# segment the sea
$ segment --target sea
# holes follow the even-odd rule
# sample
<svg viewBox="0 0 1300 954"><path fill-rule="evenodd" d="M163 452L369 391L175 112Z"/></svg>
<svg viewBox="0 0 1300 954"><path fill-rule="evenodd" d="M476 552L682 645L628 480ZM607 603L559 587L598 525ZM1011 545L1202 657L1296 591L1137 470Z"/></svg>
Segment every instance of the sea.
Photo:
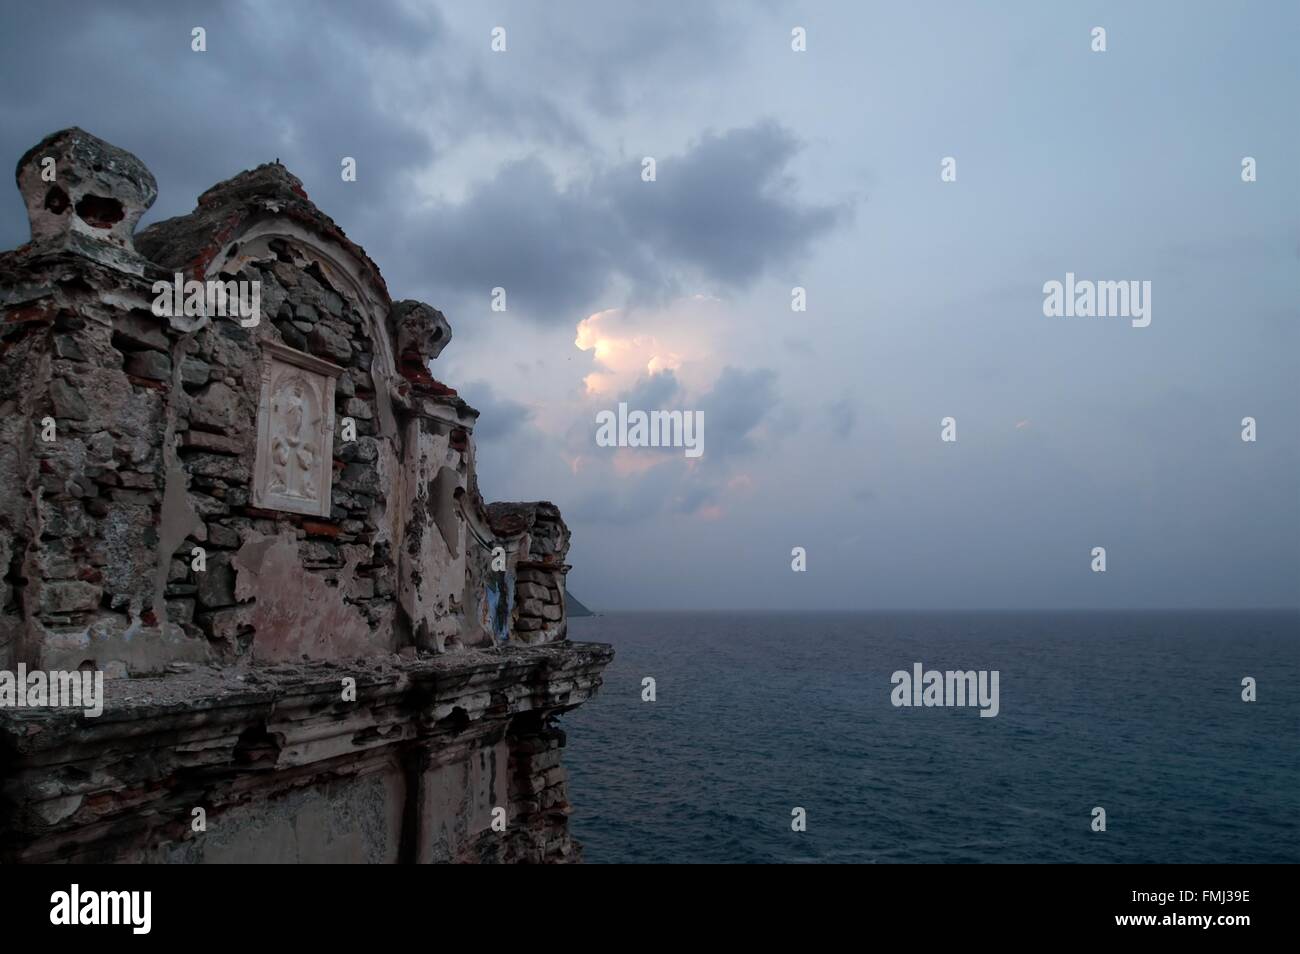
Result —
<svg viewBox="0 0 1300 954"><path fill-rule="evenodd" d="M1300 863L1300 611L1170 612L750 613L612 613L570 620L570 639L613 644L616 654L596 697L563 717L573 830L589 863ZM981 718L979 706L895 707L893 674L918 664L926 669L999 672L999 714ZM1255 702L1243 701L1244 679L1254 680Z"/></svg>

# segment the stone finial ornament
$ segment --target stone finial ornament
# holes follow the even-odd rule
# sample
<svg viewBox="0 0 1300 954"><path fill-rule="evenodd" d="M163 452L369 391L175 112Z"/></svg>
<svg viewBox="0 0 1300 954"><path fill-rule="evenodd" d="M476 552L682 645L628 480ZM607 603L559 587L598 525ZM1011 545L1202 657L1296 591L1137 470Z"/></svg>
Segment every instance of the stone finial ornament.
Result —
<svg viewBox="0 0 1300 954"><path fill-rule="evenodd" d="M33 243L63 247L111 265L140 273L132 237L137 223L157 197L156 179L137 157L74 126L49 135L27 151L17 163L16 180L28 212Z"/></svg>
<svg viewBox="0 0 1300 954"><path fill-rule="evenodd" d="M422 366L428 361L437 358L451 339L451 328L446 318L441 312L422 302L411 300L401 300L393 303L390 315L399 363L413 361Z"/></svg>

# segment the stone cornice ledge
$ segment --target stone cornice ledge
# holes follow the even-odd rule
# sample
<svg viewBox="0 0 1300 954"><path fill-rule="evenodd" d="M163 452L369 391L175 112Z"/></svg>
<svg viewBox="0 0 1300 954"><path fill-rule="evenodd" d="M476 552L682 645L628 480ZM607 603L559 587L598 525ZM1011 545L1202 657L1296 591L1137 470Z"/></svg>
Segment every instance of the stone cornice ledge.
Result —
<svg viewBox="0 0 1300 954"><path fill-rule="evenodd" d="M22 860L41 860L30 853L33 837L45 843L35 854L56 853L105 825L135 829L186 826L192 805L213 807L311 782L322 775L355 775L377 770L392 759L418 750L426 765L454 761L474 746L503 738L512 719L521 715L538 721L581 705L595 693L614 651L607 644L566 642L407 660L394 658L348 664L314 662L237 670L200 669L158 677L106 681L104 714L89 719L76 709L0 709L0 799L15 828L0 834L0 861L20 860L5 848L21 841L30 845ZM343 701L343 679L356 679L356 702Z"/></svg>

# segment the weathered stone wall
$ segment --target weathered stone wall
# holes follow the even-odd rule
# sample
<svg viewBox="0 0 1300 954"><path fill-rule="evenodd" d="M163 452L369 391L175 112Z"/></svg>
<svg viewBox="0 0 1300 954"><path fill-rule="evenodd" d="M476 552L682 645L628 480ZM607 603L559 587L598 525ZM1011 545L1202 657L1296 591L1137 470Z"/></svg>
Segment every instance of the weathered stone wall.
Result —
<svg viewBox="0 0 1300 954"><path fill-rule="evenodd" d="M33 241L0 257L0 609L0 669L99 670L108 676L104 722L60 713L30 721L0 707L0 817L8 858L139 860L553 860L570 856L559 734L549 721L593 692L609 652L567 646L563 599L569 532L551 503L484 504L478 490L472 432L479 414L429 371L452 335L444 315L419 301L392 301L377 266L307 199L302 183L277 163L257 167L205 191L193 213L133 231L157 193L153 178L138 159L76 128L49 136L20 159L16 176L31 220ZM344 700L319 668L361 661L402 671L372 699ZM225 822L219 836L193 841L176 812L196 798L196 785ZM511 838L483 827L484 811L510 806ZM274 682L273 712L243 690Z"/></svg>
<svg viewBox="0 0 1300 954"><path fill-rule="evenodd" d="M13 489L0 516L0 555L6 558L5 628L11 663L23 661L49 668L75 669L84 664L118 676L162 658L205 658L206 648L160 622L165 568L159 533L168 463L163 452L171 424L166 385L160 382L168 341L151 312L146 262L134 252L125 222L134 223L155 193L151 175L131 156L81 136L52 137L24 156L18 172L37 241L0 258L0 301L5 307L0 346L3 416L11 437L0 450L0 468ZM119 220L97 237L80 213L90 207L110 221L112 203L117 202ZM44 157L68 170L63 180L46 184L37 171Z"/></svg>
<svg viewBox="0 0 1300 954"><path fill-rule="evenodd" d="M246 652L266 661L338 657L398 650L395 543L400 530L386 522L393 487L395 422L381 420L376 391L374 338L362 314L363 304L347 293L347 281L328 272L317 256L286 238L248 241L221 266L220 279L259 281L266 322L247 330L233 320L218 320L193 333L182 365L176 425L179 465L188 477L187 508L198 517L172 564L166 595L178 621L230 659ZM336 442L330 498L320 514L291 513L258 507L253 484L264 379L264 350L268 339L335 365L333 418L355 421L356 440ZM141 247L164 257L169 229L165 224L141 235ZM196 573L186 556L197 543L208 549L207 567Z"/></svg>
<svg viewBox="0 0 1300 954"><path fill-rule="evenodd" d="M415 301L392 302L374 263L308 200L300 182L277 163L246 172L205 192L194 212L133 234L121 222L139 219L156 189L139 161L77 129L51 136L24 157L17 174L33 219L34 242L0 258L6 440L0 472L23 491L0 508L0 556L6 568L0 654L47 668L90 666L114 675L160 671L173 662L295 661L413 650L443 652L513 641L529 643L564 638L562 590L567 531L552 505L499 505L512 519L490 519L477 491L472 441L477 412L429 374L429 363L450 340L450 326L438 311ZM178 294L174 312L160 314L158 290L187 281L245 283L259 292L257 317L218 315ZM103 193L89 208L121 207L123 219L103 228L78 218L79 191L52 202L66 183L84 181ZM65 178L48 183L38 173L47 156ZM44 419L54 422L54 440L37 435ZM516 571L528 595L516 605ZM508 555L505 569L491 566L500 550Z"/></svg>

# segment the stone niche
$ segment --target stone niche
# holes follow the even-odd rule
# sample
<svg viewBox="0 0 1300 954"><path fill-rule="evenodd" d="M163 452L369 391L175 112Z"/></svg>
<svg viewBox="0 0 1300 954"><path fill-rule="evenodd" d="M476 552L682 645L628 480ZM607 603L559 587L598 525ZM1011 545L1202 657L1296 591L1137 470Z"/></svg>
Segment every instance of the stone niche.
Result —
<svg viewBox="0 0 1300 954"><path fill-rule="evenodd" d="M330 516L334 419L335 383L343 368L318 358L269 340L262 343L261 379L255 464L252 497L255 507L325 517Z"/></svg>

